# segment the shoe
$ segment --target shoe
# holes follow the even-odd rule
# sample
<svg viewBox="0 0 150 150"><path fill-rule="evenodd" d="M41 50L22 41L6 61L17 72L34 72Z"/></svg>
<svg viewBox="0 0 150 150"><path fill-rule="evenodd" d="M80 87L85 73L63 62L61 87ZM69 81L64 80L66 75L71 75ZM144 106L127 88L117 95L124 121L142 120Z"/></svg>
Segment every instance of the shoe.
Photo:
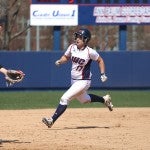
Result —
<svg viewBox="0 0 150 150"><path fill-rule="evenodd" d="M43 118L42 121L48 128L51 128L53 124L53 119L51 118Z"/></svg>
<svg viewBox="0 0 150 150"><path fill-rule="evenodd" d="M113 111L113 104L112 104L110 95L106 94L108 95L103 96L104 100L104 104L107 106L110 111Z"/></svg>

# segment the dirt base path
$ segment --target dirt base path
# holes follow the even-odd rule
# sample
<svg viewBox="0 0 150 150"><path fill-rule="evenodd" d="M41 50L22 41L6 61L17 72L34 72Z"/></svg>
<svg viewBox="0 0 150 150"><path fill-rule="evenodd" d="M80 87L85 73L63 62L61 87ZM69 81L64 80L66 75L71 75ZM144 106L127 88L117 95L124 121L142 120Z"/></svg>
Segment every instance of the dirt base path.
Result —
<svg viewBox="0 0 150 150"><path fill-rule="evenodd" d="M43 124L41 122L42 117L46 117L54 112L54 109L25 110L0 110L0 150L64 150L150 150L150 108L115 108L114 112L110 112L105 108L90 108L74 109L68 108L61 118L54 124L52 128L48 128Z"/></svg>

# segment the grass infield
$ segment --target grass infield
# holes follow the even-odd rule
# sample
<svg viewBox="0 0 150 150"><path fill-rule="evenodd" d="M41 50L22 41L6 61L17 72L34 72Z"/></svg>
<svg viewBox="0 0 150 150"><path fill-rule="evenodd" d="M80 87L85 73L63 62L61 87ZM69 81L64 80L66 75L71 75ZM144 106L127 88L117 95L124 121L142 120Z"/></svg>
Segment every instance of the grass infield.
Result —
<svg viewBox="0 0 150 150"><path fill-rule="evenodd" d="M53 108L57 107L60 98L65 91L62 91L51 90L47 91L1 91L0 94L0 109L2 110L6 110L13 109L11 110L20 109L38 109L49 108ZM88 94L89 93L100 95L102 96L108 93L111 95L114 107L150 107L150 91L148 90L128 90L130 91L124 90L126 91L120 90L109 90L105 91L101 90L89 90ZM102 104L98 103L84 104L80 104L78 101L74 100L72 102L71 100L69 107L72 108L81 108L100 107L104 107Z"/></svg>

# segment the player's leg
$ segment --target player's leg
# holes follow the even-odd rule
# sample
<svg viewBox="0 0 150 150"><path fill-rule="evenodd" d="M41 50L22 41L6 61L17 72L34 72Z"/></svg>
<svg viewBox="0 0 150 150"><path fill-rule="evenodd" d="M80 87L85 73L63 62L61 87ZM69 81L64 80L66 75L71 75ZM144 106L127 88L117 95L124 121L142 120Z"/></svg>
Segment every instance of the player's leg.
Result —
<svg viewBox="0 0 150 150"><path fill-rule="evenodd" d="M42 119L43 123L44 123L49 127L51 127L56 120L64 113L67 108L68 105L71 100L78 95L79 95L89 87L89 85L84 81L83 83L80 79L79 81L74 82L70 88L64 93L60 100L60 102L55 112L51 118L44 118Z"/></svg>
<svg viewBox="0 0 150 150"><path fill-rule="evenodd" d="M48 118L44 118L43 117L42 122L48 126L48 128L50 128L58 118L59 117L62 115L67 108L67 105L65 105L59 104L57 107L56 111L55 112L52 117Z"/></svg>
<svg viewBox="0 0 150 150"><path fill-rule="evenodd" d="M84 91L84 92L76 97L81 103L86 103L99 102L105 104L109 109L111 112L113 109L113 105L112 104L110 95L106 95L102 97L103 96L99 96L94 94L87 94L87 91Z"/></svg>
<svg viewBox="0 0 150 150"><path fill-rule="evenodd" d="M89 80L83 80L82 82L81 80L81 85L85 84L86 85L88 86L84 86L87 88L83 88L82 92L76 96L77 100L78 100L82 103L85 103L98 102L104 103L105 101L103 97L92 94L87 94L87 90L88 90L91 84L91 81Z"/></svg>
<svg viewBox="0 0 150 150"><path fill-rule="evenodd" d="M54 122L63 114L67 107L67 106L72 99L76 97L76 96L81 94L83 90L84 91L86 88L87 90L87 84L86 82L82 82L81 80L74 82L70 88L64 93L60 100L60 102L53 116L52 117L52 118Z"/></svg>
<svg viewBox="0 0 150 150"><path fill-rule="evenodd" d="M102 97L97 95L92 94L88 94L85 92L82 93L82 94L76 97L81 103L87 103L98 102L102 103L106 105L111 112L113 109L113 104L112 104L110 95L106 95Z"/></svg>
<svg viewBox="0 0 150 150"><path fill-rule="evenodd" d="M113 104L112 104L110 95L108 95L108 94L102 97L97 95L91 94L88 95L91 97L91 102L98 102L102 103L106 105L111 112L113 109Z"/></svg>
<svg viewBox="0 0 150 150"><path fill-rule="evenodd" d="M105 101L103 97L92 94L87 94L87 93L85 90L81 95L77 96L77 99L82 103L88 103L97 102L104 103Z"/></svg>

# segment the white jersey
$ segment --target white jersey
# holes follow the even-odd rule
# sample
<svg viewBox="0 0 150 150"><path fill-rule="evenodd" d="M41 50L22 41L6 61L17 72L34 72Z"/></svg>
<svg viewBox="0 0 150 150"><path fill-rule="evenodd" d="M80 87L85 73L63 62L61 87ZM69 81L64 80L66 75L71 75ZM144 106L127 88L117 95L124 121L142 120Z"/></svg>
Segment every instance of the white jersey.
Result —
<svg viewBox="0 0 150 150"><path fill-rule="evenodd" d="M100 55L96 52L97 51L93 49L87 46L86 46L84 50L79 50L75 44L71 44L68 48L64 55L71 58L72 63L71 78L77 80L87 80L91 79L92 74L90 70L90 68L92 60L97 61L97 60L99 56Z"/></svg>

